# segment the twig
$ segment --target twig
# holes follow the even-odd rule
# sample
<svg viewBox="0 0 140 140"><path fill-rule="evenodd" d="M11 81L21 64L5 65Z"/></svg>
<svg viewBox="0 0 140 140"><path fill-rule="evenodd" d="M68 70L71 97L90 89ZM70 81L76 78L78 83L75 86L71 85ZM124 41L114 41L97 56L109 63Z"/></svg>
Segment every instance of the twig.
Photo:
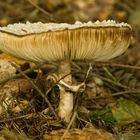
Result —
<svg viewBox="0 0 140 140"><path fill-rule="evenodd" d="M108 76L108 77L114 81L116 81L116 79L108 69L107 67L103 66L103 70L105 71Z"/></svg>
<svg viewBox="0 0 140 140"><path fill-rule="evenodd" d="M106 78L102 76L98 75L94 73L89 74L92 76L97 77L105 81L115 85L124 89L131 89L129 87L124 85L120 83ZM85 73L84 74L86 73L82 71L78 71L77 69L73 69L75 70L75 73L83 73L81 74Z"/></svg>
<svg viewBox="0 0 140 140"><path fill-rule="evenodd" d="M134 90L128 90L114 93L113 93L110 95L114 97L117 96L131 93L140 93L140 90L136 89L132 89ZM107 97L100 96L96 96L98 97L95 97L91 98L93 97L90 98L91 100L94 99L103 99ZM89 98L84 98L86 99L84 100L89 100Z"/></svg>
<svg viewBox="0 0 140 140"><path fill-rule="evenodd" d="M89 62L93 65L99 67L107 66L116 67L124 68L129 69L140 70L140 66L136 66L123 64L116 63L108 62L99 62L85 61L75 61L79 64L85 65L85 63L89 63Z"/></svg>
<svg viewBox="0 0 140 140"><path fill-rule="evenodd" d="M17 74L9 78L3 79L5 80L0 81L0 84L3 84L12 79L14 79L19 78L23 76L20 72L19 74ZM27 74L28 74L35 70L36 69L37 69L43 65L45 63L42 63L38 64L31 68L26 70L22 73Z"/></svg>
<svg viewBox="0 0 140 140"><path fill-rule="evenodd" d="M65 130L64 134L62 135L61 140L63 140L68 132L68 131L70 128L77 115L77 114L76 110L73 114L73 115L66 129Z"/></svg>
<svg viewBox="0 0 140 140"><path fill-rule="evenodd" d="M95 74L92 73L91 75L99 78L105 81L115 85L124 89L131 89L129 87L122 84L118 82L114 81L111 80L99 75Z"/></svg>
<svg viewBox="0 0 140 140"><path fill-rule="evenodd" d="M0 120L0 123L3 123L17 120L25 118L28 118L26 119L33 117L33 116L38 114L35 113L32 113L24 115L11 118L2 118L4 119Z"/></svg>
<svg viewBox="0 0 140 140"><path fill-rule="evenodd" d="M56 118L58 121L59 118L55 112L51 104L44 94L42 92L35 84L26 74L22 71L13 63L10 63L25 77L28 81L29 79L29 81L31 84L36 90L44 99L49 106L49 107Z"/></svg>
<svg viewBox="0 0 140 140"><path fill-rule="evenodd" d="M53 15L49 13L39 6L35 4L32 0L26 0L40 11L45 14L49 21L57 22L59 20L57 19L52 16Z"/></svg>
<svg viewBox="0 0 140 140"><path fill-rule="evenodd" d="M140 90L135 89L133 90L129 90L118 92L112 94L112 96L117 96L130 93L140 93Z"/></svg>
<svg viewBox="0 0 140 140"><path fill-rule="evenodd" d="M99 62L101 63L97 62L99 63L96 62L94 65L102 67L103 66L105 66L118 67L131 69L140 70L140 67L138 66L134 66L122 64L114 63L103 63Z"/></svg>
<svg viewBox="0 0 140 140"><path fill-rule="evenodd" d="M140 67L136 66L127 65L115 63L111 63L101 62L93 62L95 63L91 63L95 66L100 66L98 67L108 66L126 68L131 69L140 70ZM129 87L122 84L116 81L111 80L99 75L92 73L91 74L91 75L99 78L105 81L113 84L119 87L126 89L131 89ZM79 64L83 64L83 62L80 62L78 61ZM84 72L79 71L81 72L79 72L78 70L78 73L86 73ZM73 69L76 71L77 71L77 69Z"/></svg>
<svg viewBox="0 0 140 140"><path fill-rule="evenodd" d="M90 72L92 69L91 63L90 62L89 66L88 70L87 70L85 78L83 82L84 84L86 82L87 78L88 77Z"/></svg>

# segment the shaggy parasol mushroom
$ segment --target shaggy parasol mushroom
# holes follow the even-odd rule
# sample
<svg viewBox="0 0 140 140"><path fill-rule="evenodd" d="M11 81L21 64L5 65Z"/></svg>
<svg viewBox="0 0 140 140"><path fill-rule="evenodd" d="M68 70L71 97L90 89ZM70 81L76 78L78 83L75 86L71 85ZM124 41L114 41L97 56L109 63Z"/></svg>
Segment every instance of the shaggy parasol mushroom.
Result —
<svg viewBox="0 0 140 140"><path fill-rule="evenodd" d="M23 59L35 62L45 62L43 61L50 62L55 61L59 62L58 71L57 77L61 78L66 75L68 75L60 81L59 85L60 89L60 102L58 107L59 111L58 113L61 118L68 122L70 118L73 107L73 93L65 91L64 84L71 88L72 84L72 77L70 73L71 72L70 61L75 60L85 60L102 61L106 61L110 59L120 55L125 52L129 45L131 38L131 33L132 31L131 26L126 23L117 23L111 20L106 21L101 22L97 21L93 23L89 22L85 23L77 22L75 24L59 23L48 23L44 24L40 22L36 23L31 23L27 22L26 24L14 24L3 27L0 28L0 49L5 52L16 57L23 58Z"/></svg>

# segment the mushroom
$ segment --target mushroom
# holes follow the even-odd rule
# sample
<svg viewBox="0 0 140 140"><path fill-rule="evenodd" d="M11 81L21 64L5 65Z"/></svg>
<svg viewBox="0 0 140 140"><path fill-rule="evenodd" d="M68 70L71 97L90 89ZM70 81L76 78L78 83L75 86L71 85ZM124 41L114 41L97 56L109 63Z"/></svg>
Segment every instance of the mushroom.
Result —
<svg viewBox="0 0 140 140"><path fill-rule="evenodd" d="M26 24L19 23L17 24L13 24L0 28L0 49L6 53L23 59L35 62L52 62L54 61L59 63L58 68L58 72L57 77L61 79L58 85L60 88L60 101L58 111L59 116L67 122L69 122L72 113L73 107L73 93L70 91L66 91L66 87L72 90L77 91L83 84L75 86L72 84L71 65L71 60L85 60L102 61L106 61L113 58L118 56L125 52L128 47L130 43L132 30L130 25L126 23L117 23L112 20L106 21L99 22L99 21L94 22L94 23L90 21L86 23L82 23L78 21L74 24L60 23L44 23L46 24L40 22L34 23L27 22Z"/></svg>

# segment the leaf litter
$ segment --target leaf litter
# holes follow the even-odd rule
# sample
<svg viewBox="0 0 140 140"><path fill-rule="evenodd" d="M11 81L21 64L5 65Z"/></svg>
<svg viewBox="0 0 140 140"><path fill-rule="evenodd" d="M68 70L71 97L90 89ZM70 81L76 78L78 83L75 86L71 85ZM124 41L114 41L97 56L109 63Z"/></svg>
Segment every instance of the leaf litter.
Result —
<svg viewBox="0 0 140 140"><path fill-rule="evenodd" d="M59 99L59 88L51 81L47 81L46 76L55 71L55 67L57 64L52 65L50 64L40 64L39 66L13 58L2 53L0 55L0 59L4 59L16 63L21 70L25 71L25 75L29 76L29 79L25 78L21 73L16 70L16 75L12 77L7 78L1 83L0 88L0 139L4 140L9 139L9 140L16 139L22 140L23 139L56 139L54 138L60 139L67 130L67 133L64 138L71 139L86 139L89 135L91 140L93 135L98 139L104 140L110 137L111 140L118 139L131 140L140 139L140 102L139 104L140 96L140 71L140 57L139 53L140 41L139 37L140 35L139 10L139 1L115 0L109 0L105 1L101 0L89 0L85 1L81 0L58 0L54 2L50 0L26 0L18 2L14 0L1 0L0 5L0 13L2 13L0 19L0 25L3 26L11 23L28 21L33 22L39 21L46 22L55 21L72 23L76 20L86 21L90 20L94 21L98 19L101 20L112 18L118 21L124 21L128 22L133 26L134 32L134 38L127 52L120 57L109 62L108 65L105 63L92 63L92 69L88 74L85 81L86 83L85 91L81 93L77 93L75 96L75 107L76 115L71 123L70 128L61 120L57 119L49 107L44 98L32 84L31 86L31 81L33 81L39 90L49 101L54 111L57 112L57 108ZM81 62L74 62L72 68L73 80L79 83L83 82L89 68L88 61L86 64Z"/></svg>

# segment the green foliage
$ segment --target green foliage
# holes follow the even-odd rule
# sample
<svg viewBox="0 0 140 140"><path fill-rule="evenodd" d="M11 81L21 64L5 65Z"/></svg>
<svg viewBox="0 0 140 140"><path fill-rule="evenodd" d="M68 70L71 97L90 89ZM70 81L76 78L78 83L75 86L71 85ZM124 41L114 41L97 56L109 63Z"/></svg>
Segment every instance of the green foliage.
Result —
<svg viewBox="0 0 140 140"><path fill-rule="evenodd" d="M103 123L107 126L114 126L116 123L116 121L113 116L111 110L111 108L106 108L108 109L101 110L94 112L91 113L91 119L93 123L97 123L95 122L99 121Z"/></svg>
<svg viewBox="0 0 140 140"><path fill-rule="evenodd" d="M128 100L119 100L117 104L112 108L112 113L114 117L118 123L118 124L123 125L136 121L139 121L140 119L140 108L135 102Z"/></svg>
<svg viewBox="0 0 140 140"><path fill-rule="evenodd" d="M122 139L125 140L140 140L140 133L124 133L126 134L122 134Z"/></svg>

